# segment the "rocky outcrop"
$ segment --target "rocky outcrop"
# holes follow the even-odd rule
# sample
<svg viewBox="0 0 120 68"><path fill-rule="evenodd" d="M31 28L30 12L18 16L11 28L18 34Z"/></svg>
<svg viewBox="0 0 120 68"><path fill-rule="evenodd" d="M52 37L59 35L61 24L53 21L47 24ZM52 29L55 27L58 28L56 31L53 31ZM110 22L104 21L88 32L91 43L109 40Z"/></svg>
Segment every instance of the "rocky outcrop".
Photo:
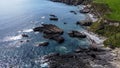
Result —
<svg viewBox="0 0 120 68"><path fill-rule="evenodd" d="M79 48L79 50L77 50L77 53L65 54L61 54L57 53L48 55L49 56L44 57L44 59L48 59L47 63L48 61L49 63L49 68L115 68L115 66L114 66L110 63L114 57L111 54L109 49L104 49L100 48L96 49L91 48L93 49L89 48Z"/></svg>
<svg viewBox="0 0 120 68"><path fill-rule="evenodd" d="M54 40L58 42L59 43L63 43L64 41L64 39L61 35L63 34L63 30L56 26L57 25L49 24L43 24L42 26L34 28L33 30L36 32L37 30L37 32L41 32L45 35L42 36L45 38Z"/></svg>
<svg viewBox="0 0 120 68"><path fill-rule="evenodd" d="M59 28L55 25L51 24L42 24L42 26L34 28L33 30L36 32L43 32L45 34L63 34L63 30Z"/></svg>
<svg viewBox="0 0 120 68"><path fill-rule="evenodd" d="M86 35L78 31L73 31L75 30L72 31L68 33L70 37L82 38L86 38Z"/></svg>
<svg viewBox="0 0 120 68"><path fill-rule="evenodd" d="M85 1L83 0L51 0L51 1L56 2L67 3L65 4L72 5L79 5Z"/></svg>

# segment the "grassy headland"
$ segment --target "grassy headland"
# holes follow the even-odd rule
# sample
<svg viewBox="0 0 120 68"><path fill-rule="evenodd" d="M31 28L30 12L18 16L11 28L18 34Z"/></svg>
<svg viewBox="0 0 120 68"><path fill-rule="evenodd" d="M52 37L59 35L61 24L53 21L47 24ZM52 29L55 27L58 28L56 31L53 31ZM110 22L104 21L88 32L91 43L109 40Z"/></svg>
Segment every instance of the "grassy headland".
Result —
<svg viewBox="0 0 120 68"><path fill-rule="evenodd" d="M100 21L98 20L100 22L96 22L91 25L90 28L92 31L100 35L107 37L108 39L104 42L105 46L111 45L116 47L120 47L120 1L118 0L93 0L93 5L100 15L101 19L102 18Z"/></svg>

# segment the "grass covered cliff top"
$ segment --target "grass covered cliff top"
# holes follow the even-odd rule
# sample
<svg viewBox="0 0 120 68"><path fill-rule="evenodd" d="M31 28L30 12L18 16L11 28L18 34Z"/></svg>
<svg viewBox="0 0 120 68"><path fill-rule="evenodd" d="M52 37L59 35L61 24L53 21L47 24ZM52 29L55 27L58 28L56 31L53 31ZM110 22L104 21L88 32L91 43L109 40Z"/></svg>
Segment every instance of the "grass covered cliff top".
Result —
<svg viewBox="0 0 120 68"><path fill-rule="evenodd" d="M104 36L108 38L106 41L104 41L105 46L107 46L111 45L115 47L120 47L120 23L119 26L118 26L107 24L103 22L105 21L101 21L101 22L97 22L93 23L90 27L90 30L100 35ZM101 15L103 19L103 20L106 19L114 21L120 21L120 0L93 0L93 3L98 5L99 4L105 4L109 7L107 7L110 11L110 13L106 11L106 9L104 7L104 5L96 6L95 4L95 10L98 10L98 13L102 13L102 15ZM105 10L104 12L100 11L102 10ZM111 22L107 22L109 23ZM111 23L112 24L112 21Z"/></svg>
<svg viewBox="0 0 120 68"><path fill-rule="evenodd" d="M108 19L120 21L120 0L95 0L92 2L97 3L103 3L108 5L111 10L111 13L110 14L106 14L105 17L109 18Z"/></svg>

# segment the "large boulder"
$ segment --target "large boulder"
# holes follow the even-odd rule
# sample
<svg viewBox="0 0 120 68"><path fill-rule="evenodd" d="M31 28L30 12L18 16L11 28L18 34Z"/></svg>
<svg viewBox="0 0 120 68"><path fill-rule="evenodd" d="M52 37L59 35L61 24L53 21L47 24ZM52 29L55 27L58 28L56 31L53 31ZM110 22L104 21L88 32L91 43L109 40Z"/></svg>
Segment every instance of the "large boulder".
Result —
<svg viewBox="0 0 120 68"><path fill-rule="evenodd" d="M42 24L42 26L34 28L33 30L36 32L42 32L46 34L63 34L63 30L56 26L57 25L49 24Z"/></svg>

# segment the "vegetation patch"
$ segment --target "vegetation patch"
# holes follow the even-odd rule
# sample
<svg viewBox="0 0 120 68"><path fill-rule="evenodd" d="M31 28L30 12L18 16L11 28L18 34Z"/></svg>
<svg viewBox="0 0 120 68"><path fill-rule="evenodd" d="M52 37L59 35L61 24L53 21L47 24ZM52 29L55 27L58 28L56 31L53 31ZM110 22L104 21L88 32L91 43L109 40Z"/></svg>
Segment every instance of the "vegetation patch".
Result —
<svg viewBox="0 0 120 68"><path fill-rule="evenodd" d="M99 18L103 18L101 20L99 19L101 21L95 22L90 26L90 30L102 36L104 36L108 38L105 42L104 40L105 47L106 46L110 45L116 47L120 47L120 24L119 26L120 20L120 1L118 0L94 0L92 4L94 8L94 11L97 11L97 16L98 14ZM108 22L105 22L106 21Z"/></svg>

